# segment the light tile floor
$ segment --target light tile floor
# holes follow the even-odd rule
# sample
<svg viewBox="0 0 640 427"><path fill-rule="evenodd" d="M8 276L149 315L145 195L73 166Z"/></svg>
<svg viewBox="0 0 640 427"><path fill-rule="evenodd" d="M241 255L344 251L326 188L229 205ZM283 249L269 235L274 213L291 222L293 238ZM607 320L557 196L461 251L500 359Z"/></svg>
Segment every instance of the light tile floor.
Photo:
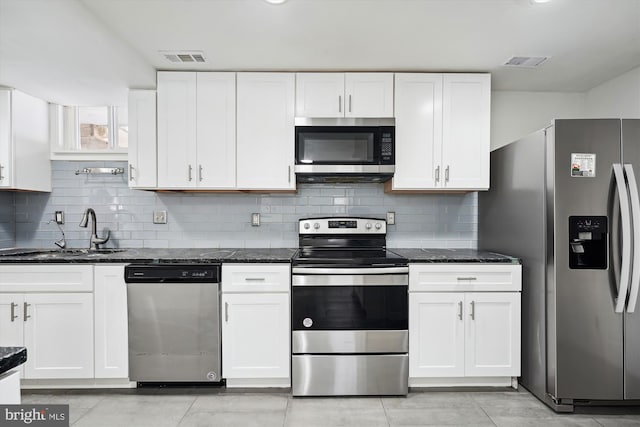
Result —
<svg viewBox="0 0 640 427"><path fill-rule="evenodd" d="M324 426L422 426L445 425L503 426L615 426L640 425L640 407L610 408L579 408L575 414L556 414L525 390L455 391L425 391L411 392L407 397L295 398L284 392L254 392L186 388L182 389L91 390L50 391L23 390L23 403L58 404L70 404L71 425L79 427L124 426L140 427L185 426L302 426L307 427Z"/></svg>

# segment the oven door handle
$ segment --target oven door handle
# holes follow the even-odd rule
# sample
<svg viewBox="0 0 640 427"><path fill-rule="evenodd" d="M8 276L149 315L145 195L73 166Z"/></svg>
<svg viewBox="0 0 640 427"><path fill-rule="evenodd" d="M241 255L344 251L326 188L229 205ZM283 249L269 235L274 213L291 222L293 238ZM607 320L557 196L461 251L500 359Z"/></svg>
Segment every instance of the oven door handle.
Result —
<svg viewBox="0 0 640 427"><path fill-rule="evenodd" d="M363 275L386 274L408 274L408 267L388 267L374 268L376 267L368 268L318 268L294 267L292 270L292 274L319 275Z"/></svg>

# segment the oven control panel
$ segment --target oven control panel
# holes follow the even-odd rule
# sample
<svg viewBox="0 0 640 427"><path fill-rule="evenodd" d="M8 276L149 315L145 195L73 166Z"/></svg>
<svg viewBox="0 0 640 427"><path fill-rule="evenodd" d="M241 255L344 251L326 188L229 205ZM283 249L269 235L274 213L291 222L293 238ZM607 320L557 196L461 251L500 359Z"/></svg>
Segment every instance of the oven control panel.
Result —
<svg viewBox="0 0 640 427"><path fill-rule="evenodd" d="M307 218L299 220L299 234L386 234L386 220L377 218L343 218L331 217L329 218Z"/></svg>

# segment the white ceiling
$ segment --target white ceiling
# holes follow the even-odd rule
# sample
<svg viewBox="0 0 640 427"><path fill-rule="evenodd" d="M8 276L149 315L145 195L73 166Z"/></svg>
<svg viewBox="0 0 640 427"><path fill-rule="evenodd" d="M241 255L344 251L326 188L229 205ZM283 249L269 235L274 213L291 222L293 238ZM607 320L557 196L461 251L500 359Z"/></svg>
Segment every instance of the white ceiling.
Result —
<svg viewBox="0 0 640 427"><path fill-rule="evenodd" d="M492 72L493 90L582 92L640 65L640 0L552 0L548 4L533 5L527 0L289 0L281 5L269 5L263 0L0 0L0 85L12 86L54 102L84 105L125 104L127 87L152 88L155 84L155 70L326 70L457 71ZM199 65L172 64L159 54L158 50L202 50L208 63ZM552 57L538 69L517 69L501 67L503 62L513 55L539 55Z"/></svg>

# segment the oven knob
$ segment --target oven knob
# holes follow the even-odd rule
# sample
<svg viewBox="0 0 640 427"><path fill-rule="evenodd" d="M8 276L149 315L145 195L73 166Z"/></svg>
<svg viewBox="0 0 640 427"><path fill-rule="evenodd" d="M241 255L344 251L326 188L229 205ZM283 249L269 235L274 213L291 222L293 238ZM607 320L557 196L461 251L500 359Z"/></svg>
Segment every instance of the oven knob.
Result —
<svg viewBox="0 0 640 427"><path fill-rule="evenodd" d="M371 223L366 223L365 226L366 229L368 230L372 228L372 227Z"/></svg>
<svg viewBox="0 0 640 427"><path fill-rule="evenodd" d="M307 328L311 327L313 324L313 320L310 318L307 318L303 319L303 326Z"/></svg>
<svg viewBox="0 0 640 427"><path fill-rule="evenodd" d="M314 229L316 229L316 230L320 228L320 224L318 223L314 223Z"/></svg>
<svg viewBox="0 0 640 427"><path fill-rule="evenodd" d="M380 223L376 223L375 226L376 229L379 230L383 227L382 226Z"/></svg>
<svg viewBox="0 0 640 427"><path fill-rule="evenodd" d="M308 223L304 223L304 229L308 229L307 230L310 228L310 224Z"/></svg>

